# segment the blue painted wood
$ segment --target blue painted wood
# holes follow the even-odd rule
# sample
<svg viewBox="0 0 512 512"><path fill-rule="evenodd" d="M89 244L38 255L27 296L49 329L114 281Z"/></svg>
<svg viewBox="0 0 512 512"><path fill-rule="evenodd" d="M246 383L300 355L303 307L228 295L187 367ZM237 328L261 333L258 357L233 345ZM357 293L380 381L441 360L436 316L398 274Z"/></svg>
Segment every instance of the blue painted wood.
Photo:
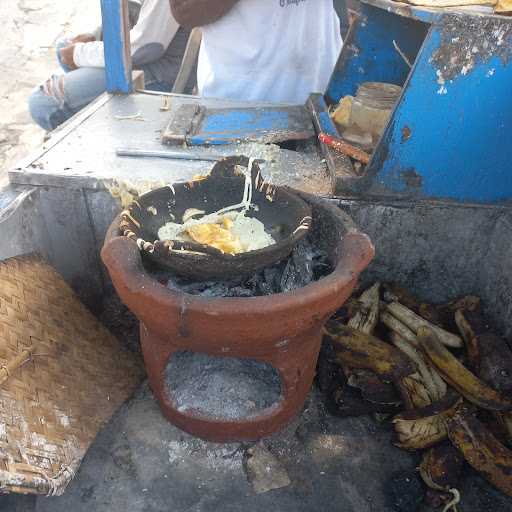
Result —
<svg viewBox="0 0 512 512"><path fill-rule="evenodd" d="M512 82L512 20L504 18L460 15L446 15L433 25L422 48L404 91L368 170L374 180L370 188L373 193L412 194L430 198L489 203L512 199L512 148L510 142L510 130L512 126L512 96L510 89Z"/></svg>
<svg viewBox="0 0 512 512"><path fill-rule="evenodd" d="M218 145L247 140L266 142L276 142L291 139L307 138L314 135L313 125L308 112L304 107L297 106L285 107L245 108L203 109L201 121L197 124L191 119L191 129L178 127L178 132L187 133L186 142L191 145Z"/></svg>
<svg viewBox="0 0 512 512"><path fill-rule="evenodd" d="M132 70L130 50L129 28L127 0L101 0L102 22L105 59L106 80L108 93L122 93L127 94L132 91Z"/></svg>
<svg viewBox="0 0 512 512"><path fill-rule="evenodd" d="M398 85L403 85L409 73L409 68L393 46L393 39L412 62L413 62L428 31L429 25L415 19L405 18L373 6L361 3L361 15L349 33L327 91L327 95L330 101L336 102L346 95L354 95L359 85L366 81L375 81L392 83Z"/></svg>
<svg viewBox="0 0 512 512"><path fill-rule="evenodd" d="M404 2L397 2L394 0L359 0L364 4L370 5L377 7L390 13L428 23L434 23L449 10L446 8L430 8L422 6L418 6L410 5ZM454 7L455 11L458 7Z"/></svg>

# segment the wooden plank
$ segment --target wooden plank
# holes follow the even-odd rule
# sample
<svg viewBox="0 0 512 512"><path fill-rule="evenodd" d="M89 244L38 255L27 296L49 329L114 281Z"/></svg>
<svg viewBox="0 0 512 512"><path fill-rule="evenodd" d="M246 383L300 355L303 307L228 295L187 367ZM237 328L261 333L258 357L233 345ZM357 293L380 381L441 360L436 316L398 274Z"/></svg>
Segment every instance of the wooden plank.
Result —
<svg viewBox="0 0 512 512"><path fill-rule="evenodd" d="M111 93L120 93L129 94L132 90L132 67L130 46L129 21L127 0L101 0L102 21L105 61L107 91Z"/></svg>
<svg viewBox="0 0 512 512"><path fill-rule="evenodd" d="M206 107L201 103L184 105L179 109L165 130L162 137L163 142L168 144L209 145L223 145L238 142L248 142L277 143L289 140L304 140L314 136L315 132L309 111L304 106L274 106L270 107L214 108Z"/></svg>
<svg viewBox="0 0 512 512"><path fill-rule="evenodd" d="M174 84L172 91L174 93L180 94L184 93L191 74L193 72L198 56L202 39L202 34L199 28L195 28L191 31L181 66Z"/></svg>

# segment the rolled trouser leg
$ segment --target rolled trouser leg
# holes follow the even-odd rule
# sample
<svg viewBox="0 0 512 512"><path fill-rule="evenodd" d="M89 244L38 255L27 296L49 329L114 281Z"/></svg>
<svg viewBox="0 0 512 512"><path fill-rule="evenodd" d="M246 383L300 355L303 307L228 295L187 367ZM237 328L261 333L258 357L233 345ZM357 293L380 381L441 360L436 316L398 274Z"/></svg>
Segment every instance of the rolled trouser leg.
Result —
<svg viewBox="0 0 512 512"><path fill-rule="evenodd" d="M56 74L34 90L29 98L29 110L35 122L46 130L51 131L74 115L106 90L105 71L101 68L81 68L65 74Z"/></svg>
<svg viewBox="0 0 512 512"><path fill-rule="evenodd" d="M46 83L35 88L30 95L28 102L29 111L34 121L45 130L50 131L54 129L72 116L74 112L65 105L59 82L59 76L55 75L46 82Z"/></svg>

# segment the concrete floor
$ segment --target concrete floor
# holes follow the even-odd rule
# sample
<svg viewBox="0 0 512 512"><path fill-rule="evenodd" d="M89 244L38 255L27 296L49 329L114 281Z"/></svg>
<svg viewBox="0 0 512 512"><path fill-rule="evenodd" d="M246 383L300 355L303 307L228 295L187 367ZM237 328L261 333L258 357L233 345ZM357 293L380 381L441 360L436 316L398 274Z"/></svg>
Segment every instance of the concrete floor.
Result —
<svg viewBox="0 0 512 512"><path fill-rule="evenodd" d="M367 417L342 419L331 416L323 408L318 391L313 389L302 415L284 431L262 442L285 468L291 481L289 486L256 495L247 479L244 465L246 450L251 445L238 443L223 445L205 442L187 435L171 425L163 418L147 386L143 385L133 398L128 401L101 432L88 452L76 477L62 497L55 498L8 496L0 498L0 512L239 512L261 512L265 511L294 512L424 512L431 511L420 503L422 493L416 468L419 461L417 456L394 447L392 443L392 430L389 424L380 425ZM460 512L505 512L510 510L510 501L468 469L461 491L463 502Z"/></svg>
<svg viewBox="0 0 512 512"><path fill-rule="evenodd" d="M0 121L0 185L5 176L5 170L41 144L45 133L33 123L27 110L26 100L33 87L47 78L56 67L54 46L56 40L66 34L75 34L90 31L98 24L100 17L100 0L4 0L0 0L0 17L3 27L2 40L0 47L0 108L2 114Z"/></svg>

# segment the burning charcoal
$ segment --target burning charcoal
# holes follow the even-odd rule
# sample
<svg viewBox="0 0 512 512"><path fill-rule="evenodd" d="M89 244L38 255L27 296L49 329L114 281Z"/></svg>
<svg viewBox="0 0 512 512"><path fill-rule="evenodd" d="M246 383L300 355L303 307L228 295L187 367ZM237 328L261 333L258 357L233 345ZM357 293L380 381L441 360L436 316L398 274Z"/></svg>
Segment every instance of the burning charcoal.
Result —
<svg viewBox="0 0 512 512"><path fill-rule="evenodd" d="M266 295L280 292L280 285L279 287L281 276L281 265L277 265L263 270L263 280L262 287L267 291Z"/></svg>
<svg viewBox="0 0 512 512"><path fill-rule="evenodd" d="M315 280L326 275L332 271L331 265L327 254L325 251L318 248L313 248L313 268L315 272ZM316 275L318 272L318 278Z"/></svg>
<svg viewBox="0 0 512 512"><path fill-rule="evenodd" d="M313 281L313 253L310 244L303 243L299 243L293 250L291 259L289 259L282 276L280 284L281 289L284 293L305 286Z"/></svg>
<svg viewBox="0 0 512 512"><path fill-rule="evenodd" d="M199 294L204 297L225 297L230 296L230 289L228 284L220 282L222 283L211 283Z"/></svg>
<svg viewBox="0 0 512 512"><path fill-rule="evenodd" d="M235 286L229 290L229 295L227 296L234 297L250 297L254 296L254 291L249 288L248 288L241 286Z"/></svg>
<svg viewBox="0 0 512 512"><path fill-rule="evenodd" d="M148 269L152 276L167 286L171 290L207 297L246 297L265 296L292 290L302 287L319 278L329 273L331 269L324 251L314 250L311 242L307 238L296 245L288 259L266 268L247 278L224 282L204 281L192 281L178 277L167 272L157 271L150 267Z"/></svg>

